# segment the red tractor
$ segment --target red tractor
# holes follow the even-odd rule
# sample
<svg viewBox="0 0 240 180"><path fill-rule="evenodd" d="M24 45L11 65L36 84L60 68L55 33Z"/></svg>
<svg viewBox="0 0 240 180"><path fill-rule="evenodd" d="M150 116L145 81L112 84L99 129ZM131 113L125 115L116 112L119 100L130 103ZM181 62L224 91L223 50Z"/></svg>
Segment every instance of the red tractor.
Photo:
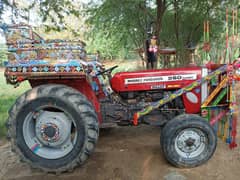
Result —
<svg viewBox="0 0 240 180"><path fill-rule="evenodd" d="M209 160L215 151L217 140L217 136L213 129L205 119L201 117L201 105L208 95L208 84L201 81L205 77L209 77L208 73L216 68L189 67L183 68L138 71L132 72L119 72L112 77L111 73L117 66L105 70L98 62L86 62L82 60L84 43L80 41L50 40L44 40L27 25L1 26L6 33L8 49L8 64L6 68L5 75L8 83L16 85L27 79L32 88L19 97L9 111L9 117L7 122L8 136L11 141L13 151L17 153L21 159L33 167L41 169L47 172L62 172L70 170L86 161L93 151L97 142L100 128L107 128L119 125L136 125L142 123L162 127L161 134L161 145L162 153L170 163L178 167L194 167L202 164Z"/></svg>

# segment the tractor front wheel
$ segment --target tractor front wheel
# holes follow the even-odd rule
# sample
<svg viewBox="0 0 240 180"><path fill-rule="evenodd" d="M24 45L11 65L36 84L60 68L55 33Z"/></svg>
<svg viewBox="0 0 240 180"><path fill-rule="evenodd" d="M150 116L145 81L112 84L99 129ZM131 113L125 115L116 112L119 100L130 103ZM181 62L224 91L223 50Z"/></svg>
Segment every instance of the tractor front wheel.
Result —
<svg viewBox="0 0 240 180"><path fill-rule="evenodd" d="M39 168L47 172L53 172L57 173L71 170L75 167L84 163L93 150L97 141L99 132L97 116L91 103L79 92L69 87L62 85L52 85L44 85L36 87L28 91L19 97L9 112L9 119L7 124L8 128L8 135L11 139L12 149L19 155L21 159L35 168Z"/></svg>
<svg viewBox="0 0 240 180"><path fill-rule="evenodd" d="M164 155L167 161L174 165L178 167L186 167L186 168L199 166L207 161L211 158L215 151L217 143L217 138L215 133L213 129L206 120L199 116L190 114L184 114L177 117L167 123L163 129L161 133L161 147Z"/></svg>

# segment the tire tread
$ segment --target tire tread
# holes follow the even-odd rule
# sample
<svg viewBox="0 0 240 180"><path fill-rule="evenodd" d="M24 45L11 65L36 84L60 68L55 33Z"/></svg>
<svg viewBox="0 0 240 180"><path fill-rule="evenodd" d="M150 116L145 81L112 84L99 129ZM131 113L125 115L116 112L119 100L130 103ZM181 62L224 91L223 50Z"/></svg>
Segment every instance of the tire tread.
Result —
<svg viewBox="0 0 240 180"><path fill-rule="evenodd" d="M96 113L92 104L88 101L86 97L76 90L70 87L64 85L50 84L45 85L41 85L30 90L29 90L19 97L9 111L9 117L6 124L8 129L7 133L10 139L12 148L20 157L23 161L29 164L33 168L37 168L42 170L45 172L52 172L58 174L67 171L72 171L75 167L84 163L87 158L93 151L98 139L99 132L98 123L98 119ZM52 169L40 166L37 164L26 158L19 148L16 142L17 136L16 132L17 126L17 114L21 111L22 107L31 101L31 96L39 97L52 96L66 100L73 104L79 113L83 114L82 119L84 121L86 133L83 147L81 151L76 158L64 166L56 169ZM89 129L95 133L89 133L88 130Z"/></svg>

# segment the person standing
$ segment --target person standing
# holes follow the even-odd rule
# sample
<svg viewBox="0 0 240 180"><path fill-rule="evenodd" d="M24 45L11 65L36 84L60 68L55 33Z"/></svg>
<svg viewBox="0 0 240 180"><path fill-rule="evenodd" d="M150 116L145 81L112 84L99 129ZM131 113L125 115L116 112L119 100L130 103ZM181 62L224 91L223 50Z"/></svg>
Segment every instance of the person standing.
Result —
<svg viewBox="0 0 240 180"><path fill-rule="evenodd" d="M96 53L95 57L95 61L100 62L100 51L97 50Z"/></svg>
<svg viewBox="0 0 240 180"><path fill-rule="evenodd" d="M156 69L157 67L157 52L158 54L157 40L156 36L152 36L152 38L147 40L146 41L146 51L147 65L147 69Z"/></svg>

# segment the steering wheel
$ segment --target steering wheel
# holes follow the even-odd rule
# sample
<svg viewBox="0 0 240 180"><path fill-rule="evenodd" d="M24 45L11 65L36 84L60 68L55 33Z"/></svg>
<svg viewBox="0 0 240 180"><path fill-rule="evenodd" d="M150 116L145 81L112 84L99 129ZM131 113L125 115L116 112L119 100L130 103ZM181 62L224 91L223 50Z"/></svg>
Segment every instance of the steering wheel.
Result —
<svg viewBox="0 0 240 180"><path fill-rule="evenodd" d="M105 70L98 73L95 75L98 76L104 74L108 72L111 73L114 69L118 67L118 65L114 66Z"/></svg>

